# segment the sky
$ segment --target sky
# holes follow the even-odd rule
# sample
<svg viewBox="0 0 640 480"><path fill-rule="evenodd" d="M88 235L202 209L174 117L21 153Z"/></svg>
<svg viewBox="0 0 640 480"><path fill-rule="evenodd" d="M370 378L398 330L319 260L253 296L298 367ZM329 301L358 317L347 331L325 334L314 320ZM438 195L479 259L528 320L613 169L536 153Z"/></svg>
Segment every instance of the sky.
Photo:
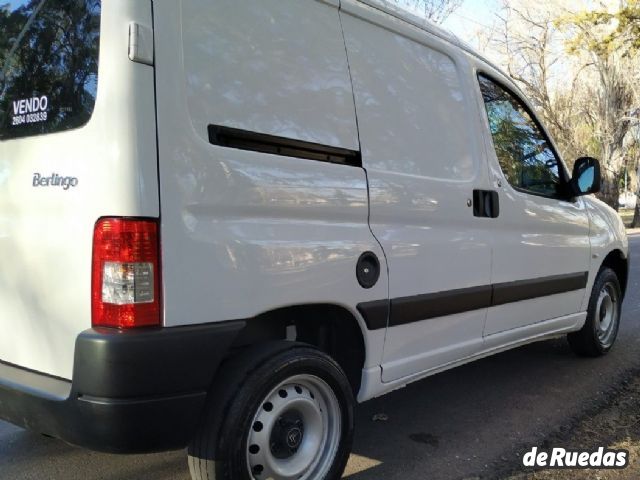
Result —
<svg viewBox="0 0 640 480"><path fill-rule="evenodd" d="M453 33L462 40L474 46L477 46L476 37L477 30L490 30L496 19L496 15L501 9L501 0L464 0L462 5L444 22L442 26Z"/></svg>
<svg viewBox="0 0 640 480"><path fill-rule="evenodd" d="M497 16L501 12L504 0L462 0L462 4L449 16L441 26L446 30L450 31L464 42L479 50L482 50L478 36L479 31L489 33L498 25L499 20ZM403 0L385 0L395 5L399 4L401 8L405 8L419 17L423 15L422 8L419 1ZM490 57L492 52L480 52ZM416 5L415 9L411 6ZM486 46L486 42L482 44Z"/></svg>

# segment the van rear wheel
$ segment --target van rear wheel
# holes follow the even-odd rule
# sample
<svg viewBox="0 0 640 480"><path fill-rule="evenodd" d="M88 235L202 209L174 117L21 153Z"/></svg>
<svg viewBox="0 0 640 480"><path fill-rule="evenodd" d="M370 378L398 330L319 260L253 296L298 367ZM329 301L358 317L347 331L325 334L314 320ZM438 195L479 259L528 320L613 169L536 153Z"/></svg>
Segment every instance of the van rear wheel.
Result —
<svg viewBox="0 0 640 480"><path fill-rule="evenodd" d="M622 298L620 284L616 273L608 267L604 267L599 272L594 283L589 302L585 324L580 331L568 334L568 342L574 352L579 355L593 357L601 356L607 353L612 347L616 339L619 327L621 310L621 302Z"/></svg>
<svg viewBox="0 0 640 480"><path fill-rule="evenodd" d="M314 480L340 478L348 460L353 436L353 415L354 401L350 386L343 371L333 359L318 350L303 344L288 342L278 342L270 347L246 352L240 359L230 361L221 377L213 387L210 401L201 426L189 449L189 466L193 480L235 479ZM223 401L216 401L216 395L224 391L229 392Z"/></svg>

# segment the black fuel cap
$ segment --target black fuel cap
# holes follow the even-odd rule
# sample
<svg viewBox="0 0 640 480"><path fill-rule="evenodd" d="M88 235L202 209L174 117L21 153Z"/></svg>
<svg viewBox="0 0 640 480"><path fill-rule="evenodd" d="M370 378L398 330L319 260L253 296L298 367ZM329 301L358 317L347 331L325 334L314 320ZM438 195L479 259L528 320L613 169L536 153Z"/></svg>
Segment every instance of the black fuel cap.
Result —
<svg viewBox="0 0 640 480"><path fill-rule="evenodd" d="M380 263L377 256L373 252L367 251L360 256L357 263L356 272L357 280L362 287L368 289L373 287L378 281L380 274Z"/></svg>

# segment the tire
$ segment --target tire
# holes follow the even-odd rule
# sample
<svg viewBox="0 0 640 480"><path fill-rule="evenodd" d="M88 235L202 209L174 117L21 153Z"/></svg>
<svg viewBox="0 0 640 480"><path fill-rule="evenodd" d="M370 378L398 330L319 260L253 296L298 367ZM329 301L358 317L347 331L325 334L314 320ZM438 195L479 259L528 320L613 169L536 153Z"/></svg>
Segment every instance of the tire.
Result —
<svg viewBox="0 0 640 480"><path fill-rule="evenodd" d="M594 283L589 302L586 321L581 330L568 334L567 338L570 346L575 353L581 356L596 357L604 355L612 348L617 336L620 320L622 297L620 285L617 275L613 270L604 266L599 272Z"/></svg>
<svg viewBox="0 0 640 480"><path fill-rule="evenodd" d="M189 468L193 480L230 480L267 479L336 480L340 478L347 462L352 444L354 425L354 400L350 385L342 369L331 357L308 345L292 342L275 342L257 348L249 349L222 366L223 372L212 387L201 425L188 449Z"/></svg>

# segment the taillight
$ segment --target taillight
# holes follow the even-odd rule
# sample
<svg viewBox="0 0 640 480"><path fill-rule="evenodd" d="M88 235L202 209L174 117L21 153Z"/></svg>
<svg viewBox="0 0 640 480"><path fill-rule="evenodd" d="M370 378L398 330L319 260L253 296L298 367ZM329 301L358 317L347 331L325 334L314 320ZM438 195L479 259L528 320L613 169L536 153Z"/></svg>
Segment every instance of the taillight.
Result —
<svg viewBox="0 0 640 480"><path fill-rule="evenodd" d="M93 243L92 276L92 326L127 328L160 325L161 306L160 297L160 277L158 221L150 219L105 218L100 220L95 224Z"/></svg>

